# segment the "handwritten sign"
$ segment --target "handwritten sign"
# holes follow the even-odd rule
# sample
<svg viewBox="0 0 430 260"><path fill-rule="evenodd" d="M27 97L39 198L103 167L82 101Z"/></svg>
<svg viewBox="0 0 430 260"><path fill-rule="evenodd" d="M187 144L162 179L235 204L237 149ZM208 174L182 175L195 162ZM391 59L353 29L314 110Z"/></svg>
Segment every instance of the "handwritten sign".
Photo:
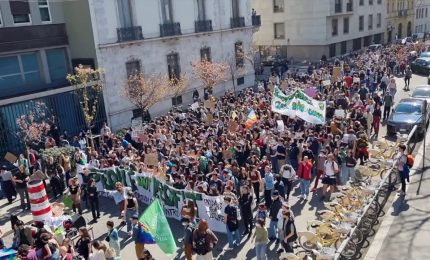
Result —
<svg viewBox="0 0 430 260"><path fill-rule="evenodd" d="M213 123L213 119L214 119L212 114L208 114L206 118L206 125L212 125Z"/></svg>
<svg viewBox="0 0 430 260"><path fill-rule="evenodd" d="M215 102L211 99L207 99L209 100L204 101L204 107L208 108L209 110L213 110L215 107Z"/></svg>
<svg viewBox="0 0 430 260"><path fill-rule="evenodd" d="M341 67L334 67L333 70L333 74L331 80L332 83L337 82L341 79Z"/></svg>
<svg viewBox="0 0 430 260"><path fill-rule="evenodd" d="M151 166L158 166L158 157L157 153L149 153L145 155L145 157L144 161L146 165Z"/></svg>
<svg viewBox="0 0 430 260"><path fill-rule="evenodd" d="M236 132L238 127L238 123L235 121L230 121L228 127L228 131L232 133L235 133Z"/></svg>

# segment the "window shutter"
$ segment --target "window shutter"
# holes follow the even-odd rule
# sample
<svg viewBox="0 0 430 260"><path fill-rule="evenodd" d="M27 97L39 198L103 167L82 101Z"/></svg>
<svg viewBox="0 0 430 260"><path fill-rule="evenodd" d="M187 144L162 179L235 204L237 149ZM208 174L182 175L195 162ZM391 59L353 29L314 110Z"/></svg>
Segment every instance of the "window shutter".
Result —
<svg viewBox="0 0 430 260"><path fill-rule="evenodd" d="M30 14L30 11L29 4L28 0L10 0L9 2L12 15L23 15Z"/></svg>

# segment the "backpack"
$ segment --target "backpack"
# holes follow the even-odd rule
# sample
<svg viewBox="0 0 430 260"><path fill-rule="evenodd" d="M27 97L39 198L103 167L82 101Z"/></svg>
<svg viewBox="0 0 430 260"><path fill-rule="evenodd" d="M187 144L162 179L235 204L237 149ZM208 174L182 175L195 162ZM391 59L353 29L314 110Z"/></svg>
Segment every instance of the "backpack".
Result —
<svg viewBox="0 0 430 260"><path fill-rule="evenodd" d="M406 163L409 168L412 168L414 163L414 156L412 154L408 154L407 156L407 160Z"/></svg>
<svg viewBox="0 0 430 260"><path fill-rule="evenodd" d="M207 236L206 231L203 235L198 233L199 232L195 231L193 232L197 232L196 235L197 238L196 239L194 242L195 242L194 251L199 255L205 255L208 251L206 238Z"/></svg>

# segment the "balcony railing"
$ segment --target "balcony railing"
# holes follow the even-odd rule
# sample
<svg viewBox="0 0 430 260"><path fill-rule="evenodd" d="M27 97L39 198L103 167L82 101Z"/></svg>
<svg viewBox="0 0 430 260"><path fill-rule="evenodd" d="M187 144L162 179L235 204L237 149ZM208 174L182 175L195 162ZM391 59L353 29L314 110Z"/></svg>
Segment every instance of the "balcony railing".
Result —
<svg viewBox="0 0 430 260"><path fill-rule="evenodd" d="M136 27L131 27L117 28L117 32L118 42L132 41L135 40L142 40L143 38L142 27L140 26L134 26Z"/></svg>
<svg viewBox="0 0 430 260"><path fill-rule="evenodd" d="M353 4L351 3L347 3L346 6L346 11L348 12L352 12L353 10Z"/></svg>
<svg viewBox="0 0 430 260"><path fill-rule="evenodd" d="M276 13L280 12L284 12L284 7L283 6L279 6L275 5L273 9L274 12Z"/></svg>
<svg viewBox="0 0 430 260"><path fill-rule="evenodd" d="M209 32L213 30L212 25L212 21L210 20L203 20L199 21L195 21L195 31L196 33L201 32Z"/></svg>
<svg viewBox="0 0 430 260"><path fill-rule="evenodd" d="M168 23L160 24L160 36L163 37L170 36L181 35L181 27L179 22L175 22L173 23Z"/></svg>
<svg viewBox="0 0 430 260"><path fill-rule="evenodd" d="M252 18L252 25L255 26L261 26L261 16L259 15L253 15Z"/></svg>
<svg viewBox="0 0 430 260"><path fill-rule="evenodd" d="M231 19L231 28L236 28L245 27L245 18L243 17L234 17L232 18Z"/></svg>
<svg viewBox="0 0 430 260"><path fill-rule="evenodd" d="M335 4L335 13L341 13L342 11L342 5L340 4Z"/></svg>
<svg viewBox="0 0 430 260"><path fill-rule="evenodd" d="M406 16L408 15L407 11L409 10L400 10L399 9L398 14L399 17Z"/></svg>

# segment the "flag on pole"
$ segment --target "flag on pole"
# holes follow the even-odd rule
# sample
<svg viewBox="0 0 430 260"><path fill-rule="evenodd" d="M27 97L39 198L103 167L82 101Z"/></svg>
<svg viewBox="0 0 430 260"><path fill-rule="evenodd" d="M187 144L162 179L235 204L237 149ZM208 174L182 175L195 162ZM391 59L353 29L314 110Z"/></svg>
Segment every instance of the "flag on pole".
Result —
<svg viewBox="0 0 430 260"><path fill-rule="evenodd" d="M139 218L139 222L145 225L148 233L153 237L155 241L163 252L167 254L173 254L177 251L177 247L173 236L168 222L160 203L159 199L155 199L148 207Z"/></svg>
<svg viewBox="0 0 430 260"><path fill-rule="evenodd" d="M245 123L245 127L248 128L252 126L253 124L257 122L257 117L255 113L254 109L251 109L247 117L247 119Z"/></svg>

